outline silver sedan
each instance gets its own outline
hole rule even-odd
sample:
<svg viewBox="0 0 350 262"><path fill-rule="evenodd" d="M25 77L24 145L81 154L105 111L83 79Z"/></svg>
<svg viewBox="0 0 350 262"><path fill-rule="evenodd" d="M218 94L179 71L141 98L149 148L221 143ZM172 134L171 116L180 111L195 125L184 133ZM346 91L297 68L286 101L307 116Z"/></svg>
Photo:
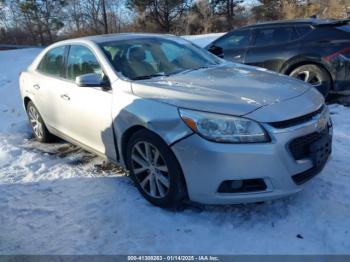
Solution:
<svg viewBox="0 0 350 262"><path fill-rule="evenodd" d="M120 34L88 37L58 42L46 48L20 77L20 87L24 107L27 112L36 139L42 142L50 142L57 136L82 147L128 169L135 184L143 196L155 205L169 207L178 205L186 199L207 204L221 204L263 201L286 196L300 191L303 184L312 178L322 170L331 152L332 136L332 124L322 95L310 85L297 80L258 68L226 62L183 39L168 35L140 34Z"/></svg>

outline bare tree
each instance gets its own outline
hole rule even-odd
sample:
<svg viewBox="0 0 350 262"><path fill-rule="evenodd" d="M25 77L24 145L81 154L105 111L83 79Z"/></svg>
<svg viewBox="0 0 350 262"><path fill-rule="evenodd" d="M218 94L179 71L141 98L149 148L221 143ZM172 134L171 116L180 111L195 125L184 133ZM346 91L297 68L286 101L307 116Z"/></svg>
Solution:
<svg viewBox="0 0 350 262"><path fill-rule="evenodd" d="M120 32L123 22L122 15L120 14L120 10L123 5L123 0L116 1L114 0L69 0L67 7L64 9L65 15L65 19L66 23L65 28L66 33L70 36L83 35L118 32Z"/></svg>
<svg viewBox="0 0 350 262"><path fill-rule="evenodd" d="M210 5L209 1L205 0L200 0L195 3L195 8L196 8L202 23L203 27L203 33L208 33L211 25L212 13L213 13Z"/></svg>
<svg viewBox="0 0 350 262"><path fill-rule="evenodd" d="M84 26L84 21L82 9L82 5L81 1L75 0L70 0L65 11L65 20L69 22L65 25L70 28L68 29L71 31L75 31L79 33L80 34Z"/></svg>
<svg viewBox="0 0 350 262"><path fill-rule="evenodd" d="M0 40L6 38L7 26L7 22L6 24L7 18L5 2L4 0L0 0Z"/></svg>
<svg viewBox="0 0 350 262"><path fill-rule="evenodd" d="M26 28L32 37L33 41L36 41L36 36L39 34L40 44L45 45L43 44L54 42L54 36L52 35L57 33L57 32L63 25L61 14L62 14L61 9L65 4L65 0L15 0L12 6L13 12L13 16L17 19L19 23Z"/></svg>
<svg viewBox="0 0 350 262"><path fill-rule="evenodd" d="M106 7L105 0L101 0L102 12L103 19L104 29L104 33L107 34L108 34L108 27L107 18Z"/></svg>
<svg viewBox="0 0 350 262"><path fill-rule="evenodd" d="M140 17L154 21L160 28L164 32L170 32L175 28L176 23L185 13L189 7L190 1L186 0L128 0L127 5L130 9L134 9L138 12Z"/></svg>
<svg viewBox="0 0 350 262"><path fill-rule="evenodd" d="M212 7L215 12L216 15L225 17L226 21L226 29L229 30L233 28L234 27L235 17L237 13L241 13L244 8L241 4L245 1L243 0L212 0L211 3Z"/></svg>
<svg viewBox="0 0 350 262"><path fill-rule="evenodd" d="M350 0L255 0L259 3L252 6L253 1L249 0L0 0L0 41L12 43L38 43L45 45L63 38L95 34L128 31L138 31L169 32L180 34L186 33L191 34L227 31L251 22L267 20L288 19L307 17L314 14L327 18L346 18L350 9Z"/></svg>
<svg viewBox="0 0 350 262"><path fill-rule="evenodd" d="M282 1L280 0L259 0L260 4L252 8L252 12L254 16L257 21L264 21L280 19L282 18Z"/></svg>

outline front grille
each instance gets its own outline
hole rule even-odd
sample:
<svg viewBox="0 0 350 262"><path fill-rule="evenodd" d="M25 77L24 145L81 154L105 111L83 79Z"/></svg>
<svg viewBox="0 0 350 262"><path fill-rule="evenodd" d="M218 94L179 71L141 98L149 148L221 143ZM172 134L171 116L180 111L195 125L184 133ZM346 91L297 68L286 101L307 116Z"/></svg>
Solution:
<svg viewBox="0 0 350 262"><path fill-rule="evenodd" d="M291 153L296 160L307 158L311 159L313 163L313 167L310 169L300 173L292 176L293 181L298 185L300 185L306 182L316 175L322 170L326 163L332 150L332 138L329 132L330 130L328 125L321 133L315 132L295 139L290 142L289 147Z"/></svg>
<svg viewBox="0 0 350 262"><path fill-rule="evenodd" d="M326 127L323 131L319 132L315 132L307 135L296 138L289 143L289 149L293 156L295 160L298 160L303 159L309 157L310 153L310 146L315 142L323 137L323 136L328 135L329 131L329 127Z"/></svg>
<svg viewBox="0 0 350 262"><path fill-rule="evenodd" d="M298 160L306 158L309 154L309 149L312 143L316 142L316 141L322 137L322 133L315 132L308 135L294 139L290 144L289 147L292 154L295 160Z"/></svg>
<svg viewBox="0 0 350 262"><path fill-rule="evenodd" d="M321 138L326 134L328 134L328 127L327 127L321 132L316 132L300 137L297 138L291 141L289 145L290 152L291 152L295 160L305 159L305 158L309 157L310 153L310 148L311 144L312 144Z"/></svg>
<svg viewBox="0 0 350 262"><path fill-rule="evenodd" d="M325 106L323 105L317 110L313 112L303 116L287 120L284 121L274 122L267 123L276 128L286 128L297 125L302 124L311 120L312 120L313 117L319 114L323 111Z"/></svg>

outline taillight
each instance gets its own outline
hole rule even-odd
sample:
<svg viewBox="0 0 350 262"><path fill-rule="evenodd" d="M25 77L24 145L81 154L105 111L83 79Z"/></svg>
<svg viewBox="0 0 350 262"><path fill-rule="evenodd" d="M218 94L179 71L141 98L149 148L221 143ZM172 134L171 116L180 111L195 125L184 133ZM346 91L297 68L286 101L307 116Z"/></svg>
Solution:
<svg viewBox="0 0 350 262"><path fill-rule="evenodd" d="M350 47L346 48L345 48L339 51L333 53L329 55L324 58L326 61L330 61L336 57L339 56L343 56L349 59L350 59Z"/></svg>

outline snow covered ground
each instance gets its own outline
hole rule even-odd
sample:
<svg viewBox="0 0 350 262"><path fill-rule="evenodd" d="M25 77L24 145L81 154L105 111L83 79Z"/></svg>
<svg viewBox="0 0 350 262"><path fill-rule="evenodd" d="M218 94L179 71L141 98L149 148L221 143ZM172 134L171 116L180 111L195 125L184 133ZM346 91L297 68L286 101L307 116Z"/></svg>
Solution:
<svg viewBox="0 0 350 262"><path fill-rule="evenodd" d="M350 147L350 109L339 105L332 105L331 110L334 123L334 152L330 161L322 173L305 186L305 190L299 194L292 197L267 203L262 205L252 204L247 205L191 207L178 212L159 209L151 205L142 198L122 170L104 163L101 159L67 143L60 143L49 145L42 145L33 140L22 106L18 90L18 73L26 67L40 50L34 49L23 49L10 51L0 51L0 254L173 254L177 253L200 254L350 254L350 169L349 165ZM205 45L206 37L194 37L200 40L200 45Z"/></svg>

